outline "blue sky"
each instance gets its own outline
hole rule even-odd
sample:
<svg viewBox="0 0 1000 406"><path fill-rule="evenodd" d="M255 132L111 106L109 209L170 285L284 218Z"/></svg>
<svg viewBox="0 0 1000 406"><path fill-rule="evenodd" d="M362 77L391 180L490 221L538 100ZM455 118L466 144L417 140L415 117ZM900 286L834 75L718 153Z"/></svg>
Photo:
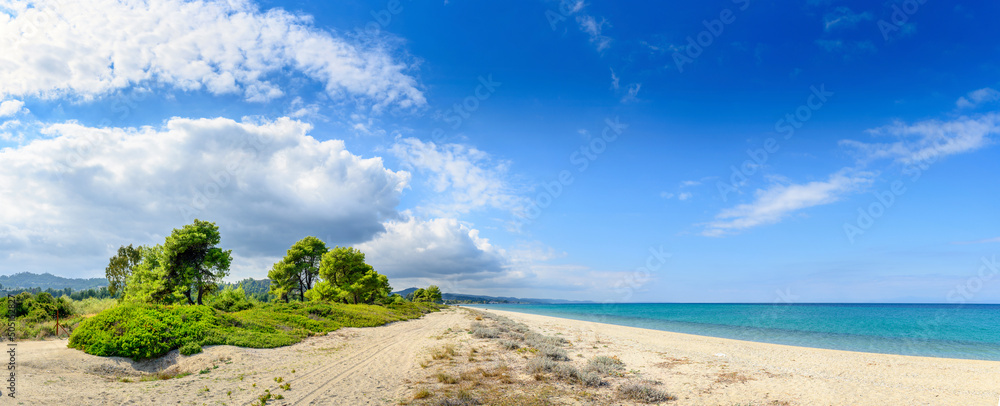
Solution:
<svg viewBox="0 0 1000 406"><path fill-rule="evenodd" d="M155 0L80 4L58 1L0 3L0 187L0 274L28 271L78 277L102 276L107 259L121 244L152 244L195 218L217 222L236 257L230 279L261 277L295 240L308 235L361 248L397 289L434 283L452 292L626 302L1000 302L996 255L1000 250L997 136L1000 129L1000 33L998 4L811 1L795 5L749 1L677 2L528 1L509 3L458 1L232 2Z"/></svg>

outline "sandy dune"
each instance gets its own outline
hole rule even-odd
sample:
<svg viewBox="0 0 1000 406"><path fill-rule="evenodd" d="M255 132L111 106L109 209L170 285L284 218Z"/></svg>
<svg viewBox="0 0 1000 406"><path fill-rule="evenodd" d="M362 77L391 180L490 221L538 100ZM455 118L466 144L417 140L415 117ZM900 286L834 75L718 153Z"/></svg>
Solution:
<svg viewBox="0 0 1000 406"><path fill-rule="evenodd" d="M422 351L438 341L433 338L451 327L468 326L468 316L455 310L447 310L412 320L375 328L345 328L321 337L314 337L292 346L274 349L250 349L227 346L207 347L203 353L188 357L178 355L175 351L160 359L136 363L128 359L96 357L66 347L66 340L27 342L19 343L17 361L19 370L17 399L23 404L40 405L90 404L97 405L205 404L212 405L251 404L267 389L285 398L268 404L310 405L379 405L396 403L406 395L408 380L422 373L418 363ZM165 370L169 372L187 371L193 374L182 378L145 382L138 381L141 375ZM279 389L278 376L291 385L291 390ZM121 382L119 378L127 378L133 382Z"/></svg>

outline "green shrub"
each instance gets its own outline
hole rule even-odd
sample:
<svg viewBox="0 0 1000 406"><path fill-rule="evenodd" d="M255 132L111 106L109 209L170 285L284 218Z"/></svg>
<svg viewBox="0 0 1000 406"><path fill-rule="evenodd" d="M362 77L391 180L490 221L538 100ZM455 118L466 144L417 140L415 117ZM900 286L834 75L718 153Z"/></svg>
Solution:
<svg viewBox="0 0 1000 406"><path fill-rule="evenodd" d="M96 314L109 309L118 305L118 300L113 298L108 298L100 299L91 297L81 300L72 302L72 307L74 314L85 315Z"/></svg>
<svg viewBox="0 0 1000 406"><path fill-rule="evenodd" d="M253 307L253 303L247 298L242 286L235 289L228 285L227 288L217 294L212 296L209 300L209 305L216 309L226 312L235 312L245 310Z"/></svg>
<svg viewBox="0 0 1000 406"><path fill-rule="evenodd" d="M366 327L383 325L395 321L412 319L439 309L436 305L406 303L386 306L333 304L323 302L264 303L252 308L230 313L207 306L184 305L168 306L137 303L123 303L82 322L71 334L69 346L93 355L130 357L136 360L157 357L183 346L182 353L204 345L230 345L255 348L271 348L294 344L311 335L327 333L342 327Z"/></svg>
<svg viewBox="0 0 1000 406"><path fill-rule="evenodd" d="M195 342L189 342L180 347L179 353L183 355L187 356L203 352L202 351L202 346Z"/></svg>

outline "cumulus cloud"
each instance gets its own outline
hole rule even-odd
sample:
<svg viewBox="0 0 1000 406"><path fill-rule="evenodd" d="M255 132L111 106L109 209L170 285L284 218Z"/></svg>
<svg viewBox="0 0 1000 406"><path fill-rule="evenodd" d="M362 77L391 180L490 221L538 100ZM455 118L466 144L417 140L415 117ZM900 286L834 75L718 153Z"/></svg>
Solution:
<svg viewBox="0 0 1000 406"><path fill-rule="evenodd" d="M506 263L504 251L490 244L489 240L479 236L479 231L455 219L447 218L437 218L429 220L419 220L411 215L405 220L390 221L385 224L386 231L378 235L373 239L356 247L366 253L366 260L380 272L394 279L401 278L425 278L448 279L459 277L464 280L494 276L503 271Z"/></svg>
<svg viewBox="0 0 1000 406"><path fill-rule="evenodd" d="M754 201L723 210L715 216L716 220L707 224L701 233L706 236L720 236L763 225L777 223L787 215L800 210L837 201L844 195L858 190L871 184L874 179L874 173L849 170L842 170L830 176L826 181L816 181L803 184L777 184L765 189L757 189Z"/></svg>
<svg viewBox="0 0 1000 406"><path fill-rule="evenodd" d="M382 223L399 215L396 210L403 189L407 186L410 174L386 169L381 158L362 158L349 152L341 140L320 141L308 135L310 125L286 118L260 122L207 119L197 120L174 118L162 128L90 128L72 122L45 126L42 136L25 145L0 151L0 225L0 257L5 257L0 272L31 271L92 272L103 269L109 253L123 243L159 243L170 230L197 218L216 222L222 230L224 247L231 248L242 258L279 257L290 244L306 235L315 235L337 244L364 242L384 230ZM60 258L75 259L60 270Z"/></svg>
<svg viewBox="0 0 1000 406"><path fill-rule="evenodd" d="M998 101L1000 101L1000 91L987 87L970 92L965 96L959 98L956 102L956 106L959 108L974 108L980 105Z"/></svg>
<svg viewBox="0 0 1000 406"><path fill-rule="evenodd" d="M0 103L0 118L13 116L21 112L24 106L24 102L19 100L7 100Z"/></svg>
<svg viewBox="0 0 1000 406"><path fill-rule="evenodd" d="M890 159L903 164L910 164L918 162L933 161L951 155L974 151L990 144L990 136L1000 132L1000 114L992 113L973 117L962 117L948 121L930 120L909 124L900 122L868 131L871 135L894 137L898 141L885 143L868 143L851 140L842 140L840 144L855 151L861 161L866 162L881 159Z"/></svg>
<svg viewBox="0 0 1000 406"><path fill-rule="evenodd" d="M293 71L321 83L328 94L337 98L365 99L377 109L393 104L405 108L426 104L413 78L404 73L409 68L380 47L361 49L336 34L313 27L311 17L293 14L278 8L263 11L248 0L145 0L97 0L86 2L37 0L5 3L0 12L0 93L24 97L92 99L126 87L167 85L185 91L205 90L213 94L239 94L249 101L265 101L284 95L285 91L275 80Z"/></svg>
<svg viewBox="0 0 1000 406"><path fill-rule="evenodd" d="M403 165L429 177L429 181L434 191L442 195L440 199L423 208L436 216L466 213L472 210L484 208L492 208L519 213L524 209L527 200L507 181L509 162L495 160L487 153L472 147L459 144L449 144L439 145L413 138L399 139L389 150L404 163Z"/></svg>

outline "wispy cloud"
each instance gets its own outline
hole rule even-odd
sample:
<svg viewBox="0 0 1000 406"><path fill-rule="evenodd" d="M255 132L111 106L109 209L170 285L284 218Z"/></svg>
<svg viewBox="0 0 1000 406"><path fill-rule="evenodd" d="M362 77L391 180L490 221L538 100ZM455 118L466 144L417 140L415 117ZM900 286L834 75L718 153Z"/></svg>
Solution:
<svg viewBox="0 0 1000 406"><path fill-rule="evenodd" d="M622 97L621 102L624 103L633 102L639 100L637 97L642 85L641 83L634 83L629 85L625 95Z"/></svg>
<svg viewBox="0 0 1000 406"><path fill-rule="evenodd" d="M612 89L617 90L620 88L620 79L616 74L612 67L611 71L612 87Z"/></svg>
<svg viewBox="0 0 1000 406"><path fill-rule="evenodd" d="M990 238L978 240L970 241L953 242L952 244L959 245L979 244L994 243L1000 243L1000 236L995 238Z"/></svg>
<svg viewBox="0 0 1000 406"><path fill-rule="evenodd" d="M844 29L853 28L863 21L869 21L873 20L873 16L871 12L855 13L849 8L841 6L843 7L838 7L833 11L825 15L823 19L824 25L824 29L827 33L835 29Z"/></svg>
<svg viewBox="0 0 1000 406"><path fill-rule="evenodd" d="M876 49L873 43L867 40L861 41L850 41L819 39L814 42L819 46L828 52L834 53L835 52L844 53L845 58L855 54L868 54L875 53Z"/></svg>
<svg viewBox="0 0 1000 406"><path fill-rule="evenodd" d="M509 162L495 160L487 153L470 146L458 144L447 144L441 145L412 138L403 138L391 147L390 151L402 161L404 166L426 175L434 191L440 195L438 199L423 209L436 216L451 216L482 208L493 208L510 211L518 215L523 209L528 201L507 181Z"/></svg>
<svg viewBox="0 0 1000 406"><path fill-rule="evenodd" d="M970 92L965 96L959 98L956 102L956 106L959 108L975 108L981 105L990 103L1000 101L1000 91L987 87Z"/></svg>
<svg viewBox="0 0 1000 406"><path fill-rule="evenodd" d="M739 205L722 211L715 216L716 220L707 224L701 234L714 237L735 233L753 227L776 223L791 213L807 208L831 203L840 200L844 195L855 192L871 184L875 175L870 172L864 172L845 169L834 174L824 181L818 181L802 184L775 184L766 189L757 190L754 202Z"/></svg>
<svg viewBox="0 0 1000 406"><path fill-rule="evenodd" d="M1000 133L1000 113L990 113L973 117L963 117L949 121L930 120L909 124L901 122L867 131L873 135L897 137L898 141L887 143L866 143L853 140L841 140L840 144L854 150L862 163L882 159L890 159L903 164L931 161L952 155L974 151L990 144L990 135Z"/></svg>
<svg viewBox="0 0 1000 406"><path fill-rule="evenodd" d="M611 38L602 34L603 29L607 26L609 27L610 23L605 19L603 17L599 20L592 16L584 14L584 15L577 16L576 20L581 30L589 35L591 43L593 43L598 51L603 51L610 47L612 40Z"/></svg>

